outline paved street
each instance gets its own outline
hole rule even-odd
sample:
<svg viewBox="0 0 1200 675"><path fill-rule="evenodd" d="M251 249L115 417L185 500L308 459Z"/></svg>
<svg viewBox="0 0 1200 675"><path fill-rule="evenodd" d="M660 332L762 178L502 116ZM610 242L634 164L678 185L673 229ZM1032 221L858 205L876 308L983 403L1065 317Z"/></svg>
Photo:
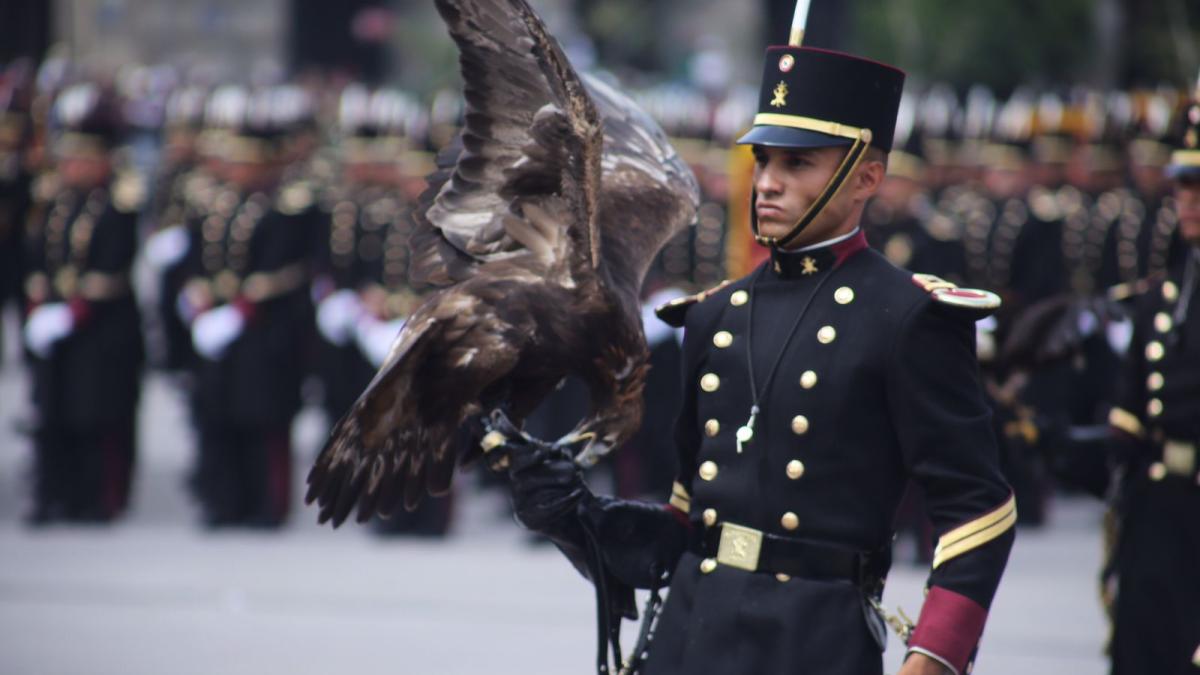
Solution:
<svg viewBox="0 0 1200 675"><path fill-rule="evenodd" d="M460 501L455 533L448 541L381 540L352 525L335 532L315 526L315 512L296 506L292 525L278 533L204 531L195 525L193 510L180 486L189 462L190 437L180 403L169 382L154 376L147 383L141 433L142 448L132 513L120 524L106 528L60 526L32 532L19 523L28 493L25 476L29 452L26 440L15 431L16 421L26 418L24 377L12 353L12 325L8 325L8 357L0 374L0 673L16 675L152 675L306 673L407 674L554 674L591 672L594 647L592 591L553 549L532 546L504 514L499 496L475 493ZM986 633L976 673L980 675L1088 675L1105 673L1101 649L1106 629L1093 584L1100 557L1098 504L1060 499L1050 528L1021 532ZM893 572L884 602L917 616L925 571L899 564ZM307 415L298 422L297 487L319 440L321 420ZM888 672L894 672L902 650L894 638L887 652Z"/></svg>

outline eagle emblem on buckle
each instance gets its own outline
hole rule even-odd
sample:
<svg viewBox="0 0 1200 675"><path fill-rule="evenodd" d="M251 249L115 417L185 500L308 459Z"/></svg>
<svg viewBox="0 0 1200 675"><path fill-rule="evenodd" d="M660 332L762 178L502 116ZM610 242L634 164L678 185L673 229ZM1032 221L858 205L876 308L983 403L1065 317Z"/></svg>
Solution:
<svg viewBox="0 0 1200 675"><path fill-rule="evenodd" d="M722 523L717 558L717 562L724 565L753 572L757 570L759 557L762 545L763 535L760 531L730 523Z"/></svg>

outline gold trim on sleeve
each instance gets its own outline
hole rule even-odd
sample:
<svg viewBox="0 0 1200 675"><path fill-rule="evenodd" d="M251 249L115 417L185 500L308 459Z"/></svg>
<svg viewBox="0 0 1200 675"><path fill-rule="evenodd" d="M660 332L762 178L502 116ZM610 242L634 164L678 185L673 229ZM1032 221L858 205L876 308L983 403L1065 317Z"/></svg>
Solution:
<svg viewBox="0 0 1200 675"><path fill-rule="evenodd" d="M1108 418L1108 423L1112 427L1125 432L1138 438L1143 438L1145 435L1144 427L1138 417L1132 413L1121 408L1115 407L1110 410Z"/></svg>
<svg viewBox="0 0 1200 675"><path fill-rule="evenodd" d="M1016 512L1015 497L1010 496L1000 507L941 536L936 546L933 564L934 569L948 561L977 548L995 539L1014 526L1016 522Z"/></svg>
<svg viewBox="0 0 1200 675"><path fill-rule="evenodd" d="M668 503L684 513L690 513L690 496L682 484L675 482L672 488L672 494Z"/></svg>

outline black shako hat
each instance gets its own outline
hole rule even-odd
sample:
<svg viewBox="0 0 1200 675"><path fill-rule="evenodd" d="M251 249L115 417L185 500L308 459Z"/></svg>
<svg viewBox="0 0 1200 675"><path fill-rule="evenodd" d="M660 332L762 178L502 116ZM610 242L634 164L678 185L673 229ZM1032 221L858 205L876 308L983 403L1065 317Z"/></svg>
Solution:
<svg viewBox="0 0 1200 675"><path fill-rule="evenodd" d="M838 52L807 47L773 46L767 49L758 109L753 128L739 139L737 143L787 147L825 147L849 145L860 139L864 130L871 132L862 141L887 152L891 150L905 76L904 71L878 62Z"/></svg>
<svg viewBox="0 0 1200 675"><path fill-rule="evenodd" d="M760 234L755 206L757 199L756 190L751 193L750 225L758 243L775 248L787 248L834 198L862 160L870 147L891 151L905 76L900 70L877 62L833 51L795 46L768 47L759 105L752 129L738 140L739 144L800 148L813 148L849 146L841 163L820 194L808 207L797 223L782 237L767 237Z"/></svg>

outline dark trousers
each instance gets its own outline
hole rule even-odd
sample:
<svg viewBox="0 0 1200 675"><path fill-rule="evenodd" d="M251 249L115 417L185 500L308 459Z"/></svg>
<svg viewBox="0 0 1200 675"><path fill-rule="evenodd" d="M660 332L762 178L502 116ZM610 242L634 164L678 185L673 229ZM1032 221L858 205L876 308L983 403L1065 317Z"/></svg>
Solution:
<svg viewBox="0 0 1200 675"><path fill-rule="evenodd" d="M34 466L35 504L30 519L35 523L62 520L89 522L105 522L113 519L127 508L134 465L134 420L126 422L88 427L80 427L59 423L48 422L35 434L35 461Z"/></svg>
<svg viewBox="0 0 1200 675"><path fill-rule="evenodd" d="M286 521L290 503L291 468L290 423L260 426L227 424L209 422L200 425L200 450L194 486L203 510L204 522L211 526L240 525L262 527L278 527Z"/></svg>

